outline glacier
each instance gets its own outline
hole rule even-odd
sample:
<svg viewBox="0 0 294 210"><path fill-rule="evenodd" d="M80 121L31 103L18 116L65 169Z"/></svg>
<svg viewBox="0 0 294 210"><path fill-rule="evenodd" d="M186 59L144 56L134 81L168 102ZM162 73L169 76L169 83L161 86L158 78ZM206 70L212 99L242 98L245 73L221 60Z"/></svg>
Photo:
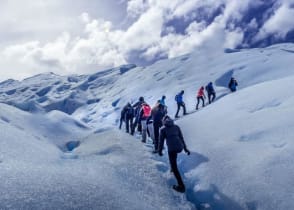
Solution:
<svg viewBox="0 0 294 210"><path fill-rule="evenodd" d="M132 64L110 69L90 75L78 75L60 76L53 73L40 74L20 81L8 80L0 83L0 126L1 130L0 151L0 175L3 180L0 184L0 209L166 209L261 210L294 209L293 175L294 169L292 158L294 147L292 140L294 136L294 97L292 93L294 77L293 61L294 57L294 44L286 43L268 47L233 51L216 49L212 46L207 46L186 55L167 60L162 60L148 67L138 67ZM140 136L130 136L117 129L121 109L128 102L134 103L142 95L151 106L165 94L168 113L173 116L176 110L174 96L181 90L185 90L184 100L189 111L194 111L196 102L196 94L199 87L211 81L215 84L217 97L215 102L176 121L182 129L187 144L192 153L189 157L182 153L179 157L179 167L187 187L187 191L184 196L172 191L171 187L175 182L173 175L169 171L168 156L159 157L151 153L153 146L149 144L143 145L139 140ZM239 82L237 93L230 93L226 84L233 75Z"/></svg>

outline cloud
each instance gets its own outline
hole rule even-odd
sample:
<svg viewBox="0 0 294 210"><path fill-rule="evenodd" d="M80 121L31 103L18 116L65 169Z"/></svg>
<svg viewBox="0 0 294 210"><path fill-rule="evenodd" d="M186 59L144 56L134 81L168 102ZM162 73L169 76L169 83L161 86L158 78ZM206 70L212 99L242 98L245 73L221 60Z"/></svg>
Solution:
<svg viewBox="0 0 294 210"><path fill-rule="evenodd" d="M134 18L138 17L139 16L143 13L147 11L149 7L148 1L144 0L129 0L127 6L127 12L129 17Z"/></svg>
<svg viewBox="0 0 294 210"><path fill-rule="evenodd" d="M294 29L294 23L292 18L294 17L294 11L293 6L291 9L291 6L290 1L285 1L285 3L280 6L270 18L266 21L258 34L255 39L256 41L260 40L264 38L270 34L275 34L275 36L283 38L287 35L287 33Z"/></svg>
<svg viewBox="0 0 294 210"><path fill-rule="evenodd" d="M196 48L202 48L209 45L217 49L241 47L250 47L250 44L265 39L269 36L285 37L290 31L294 30L294 25L290 18L294 16L293 7L293 0L270 0L266 2L262 0L246 0L242 1L222 0L217 1L213 0L160 0L120 0L119 5L126 10L125 18L121 19L122 24L128 19L127 27L122 27L107 19L94 16L87 12L82 12L68 19L72 27L66 27L56 36L48 41L41 40L37 38L33 40L10 43L4 47L0 53L5 62L4 66L17 72L15 62L22 66L27 75L32 72L38 73L48 71L53 71L58 74L79 73L88 73L131 62L142 64L150 63L163 58L170 58L191 52ZM47 20L43 26L46 32L51 30L47 23L52 25L52 21L61 27L67 22L59 24L58 20L53 18L53 20ZM34 6L39 9L49 7L49 11L57 6L57 1L53 0L49 5L38 4Z"/></svg>

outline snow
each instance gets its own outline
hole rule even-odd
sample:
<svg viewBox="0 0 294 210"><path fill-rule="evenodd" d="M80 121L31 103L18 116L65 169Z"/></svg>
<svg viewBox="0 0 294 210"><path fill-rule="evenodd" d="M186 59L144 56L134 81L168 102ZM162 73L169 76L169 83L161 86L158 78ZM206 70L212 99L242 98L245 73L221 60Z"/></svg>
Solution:
<svg viewBox="0 0 294 210"><path fill-rule="evenodd" d="M257 210L281 210L294 208L293 185L294 166L292 162L294 129L293 113L294 97L292 93L294 77L293 59L294 44L271 45L269 48L232 51L219 51L210 47L196 50L192 53L173 59L160 61L148 67L137 67L131 64L90 75L78 75L60 76L53 73L41 74L21 81L9 80L0 83L0 127L1 131L0 150L0 175L3 180L0 184L0 209L170 209ZM163 95L167 96L168 113L173 116L176 110L174 95L185 89L184 100L190 113L195 110L197 89L211 81L214 83L217 94L215 102L176 121L183 131L191 155L180 154L178 162L180 170L186 184L187 192L182 195L172 191L171 187L176 181L170 172L167 155L161 157L151 154L152 144L143 145L140 141L140 136L132 137L117 129L117 125L121 108L128 102L136 102L140 96L144 96L145 100L152 105ZM239 84L237 92L231 94L226 87L231 76L235 77Z"/></svg>
<svg viewBox="0 0 294 210"><path fill-rule="evenodd" d="M169 190L165 180L156 169L157 162L151 160L151 154L146 152L139 141L135 141L116 129L109 130L96 134L87 132L87 128L72 123L72 119L57 112L49 114L41 120L30 114L20 111L13 107L0 104L1 125L1 153L0 174L2 179L0 193L0 209L128 209L178 209L180 205L182 209L192 209L192 205L184 202L185 200ZM84 136L78 134L82 142L74 151L74 153L64 152L55 144L57 139L62 142L71 135L68 131L79 130ZM47 136L35 136L43 131L37 131L35 127L30 127L42 121L46 122ZM30 125L28 121L37 120ZM53 126L58 130L52 131ZM4 115L10 117L5 119Z"/></svg>
<svg viewBox="0 0 294 210"><path fill-rule="evenodd" d="M207 107L197 114L188 116L185 119L177 121L185 134L186 140L192 151L201 151L201 155L209 159L206 163L195 169L186 175L192 179L198 178L191 187L199 186L196 190L192 188L193 192L195 198L201 198L201 202L208 202L213 204L214 209L236 209L231 202L238 203L241 209L245 209L254 202L255 209L290 209L294 206L293 199L294 191L291 187L294 183L292 178L294 174L294 165L290 162L294 147L292 140L294 137L294 121L289 116L293 115L294 111L293 107L294 99L291 89L294 87L293 82L294 76L283 79L275 80L255 85L233 94L229 95ZM230 202L219 199L212 199L208 197L216 193L224 195L232 200Z"/></svg>

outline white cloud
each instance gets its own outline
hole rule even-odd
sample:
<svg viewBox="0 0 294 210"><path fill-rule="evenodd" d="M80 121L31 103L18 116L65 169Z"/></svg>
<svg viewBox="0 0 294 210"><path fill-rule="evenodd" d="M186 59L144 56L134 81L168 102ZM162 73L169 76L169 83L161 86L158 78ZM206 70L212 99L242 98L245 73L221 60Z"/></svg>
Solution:
<svg viewBox="0 0 294 210"><path fill-rule="evenodd" d="M59 74L78 73L87 73L127 63L130 55L134 52L140 53L137 57L151 61L156 58L178 56L192 51L197 47L210 45L215 48L233 48L242 43L244 36L243 30L236 25L236 21L241 21L244 12L260 5L263 1L246 0L242 1L232 0L208 0L204 1L198 0L140 0L120 1L121 4L126 4L126 11L133 22L127 28L121 29L103 18L95 18L87 12L76 14L77 19L70 18L71 26L63 27L67 23L55 18L51 10L59 5L57 0L46 2L32 3L43 21L43 10L48 7L47 15L51 20L37 22L40 30L44 27L48 31L53 27L60 34L50 41L46 41L35 38L36 41L24 41L11 43L0 52L3 59L2 64L18 74L18 66L23 66L23 76L33 72L38 73L46 71L54 71ZM280 0L281 7L275 13L265 24L258 35L259 40L271 33L283 36L294 27L291 19L294 15L293 10L290 6L293 0ZM204 20L196 21L192 19L198 16L198 10L210 16L221 7L221 14L210 21ZM170 25L166 27L167 23L175 18L186 21L187 27L183 29L183 33L176 33L178 25ZM246 28L258 28L257 22L254 17ZM19 17L15 17L15 22L19 21ZM26 23L33 28L33 23ZM68 0L62 0L63 4ZM0 2L0 6L6 6ZM64 10L58 10L59 14ZM12 1L16 6L16 1ZM8 20L8 12L6 15ZM29 7L29 4L24 6Z"/></svg>
<svg viewBox="0 0 294 210"><path fill-rule="evenodd" d="M143 13L147 11L149 7L149 5L147 1L145 0L129 0L127 6L127 10L129 17L135 18L139 16Z"/></svg>
<svg viewBox="0 0 294 210"><path fill-rule="evenodd" d="M243 31L239 28L235 29L237 30L231 31L227 31L226 34L226 40L224 46L226 46L228 48L233 48L231 49L235 48L242 43L244 36L244 35Z"/></svg>
<svg viewBox="0 0 294 210"><path fill-rule="evenodd" d="M140 18L126 31L122 35L121 39L117 40L119 45L122 51L127 53L132 50L139 50L145 49L159 42L161 38L160 36L162 31L163 23L163 18L161 10L157 8L150 8L146 13L142 14Z"/></svg>
<svg viewBox="0 0 294 210"><path fill-rule="evenodd" d="M285 37L285 36L289 31L294 29L294 23L293 19L294 15L294 9L290 7L290 1L284 1L287 3L285 3L278 9L275 12L268 21L266 21L262 28L261 28L259 33L256 38L256 42L257 41L264 38L269 34L274 34L279 37Z"/></svg>

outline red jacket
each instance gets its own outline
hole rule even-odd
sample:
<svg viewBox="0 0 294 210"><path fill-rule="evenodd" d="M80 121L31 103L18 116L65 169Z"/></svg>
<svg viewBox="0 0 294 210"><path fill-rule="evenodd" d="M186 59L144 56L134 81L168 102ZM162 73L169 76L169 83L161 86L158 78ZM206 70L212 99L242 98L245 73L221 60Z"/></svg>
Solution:
<svg viewBox="0 0 294 210"><path fill-rule="evenodd" d="M204 88L200 88L198 91L197 97L205 97L204 90Z"/></svg>

